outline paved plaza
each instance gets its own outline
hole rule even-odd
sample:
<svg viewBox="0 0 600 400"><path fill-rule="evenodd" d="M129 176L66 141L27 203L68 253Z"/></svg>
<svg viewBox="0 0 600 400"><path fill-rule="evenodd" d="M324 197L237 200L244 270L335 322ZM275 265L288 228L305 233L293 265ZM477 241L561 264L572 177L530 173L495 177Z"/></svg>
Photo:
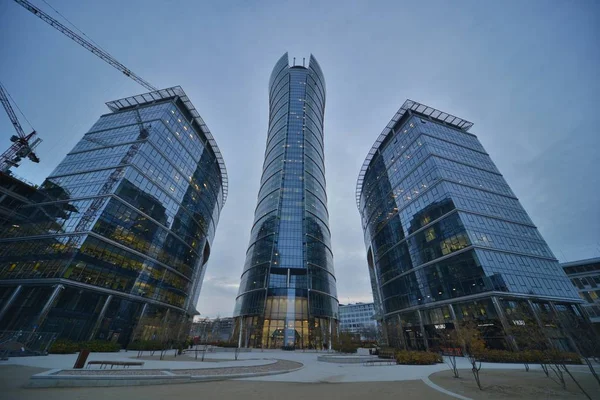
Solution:
<svg viewBox="0 0 600 400"><path fill-rule="evenodd" d="M145 364L142 368L134 367L120 372L147 374L154 370L166 370L175 375L206 369L262 370L266 369L284 361L302 366L294 372L224 381L140 386L30 389L22 387L28 384L31 375L59 369L67 370L72 368L77 355L51 355L43 357L12 358L0 364L0 390L3 400L37 399L42 397L46 400L95 399L142 399L146 400L196 397L201 394L205 398L233 399L243 395L245 399L264 399L285 397L289 399L321 398L342 399L362 399L375 396L382 399L403 397L401 399L476 399L529 398L515 395L502 396L501 383L507 381L514 387L528 387L529 381L542 387L526 393L536 393L536 397L551 399L571 399L584 398L575 391L562 392L556 384L541 375L539 366L533 364L530 375L525 375L521 364L483 364L481 381L495 387L494 391L480 392L472 387L469 366L466 360L458 358L459 368L463 369L461 381L450 379L447 365L417 366L385 365L367 366L363 364L340 364L317 361L318 356L327 353L268 350L256 350L251 352L240 353L236 362L234 352L212 353L206 357L212 361L196 361L193 354L174 357L172 352L165 360L159 360L147 354L142 358ZM92 353L88 360L121 361L137 360L137 352L123 352L117 353ZM587 383L595 395L590 375L583 366L572 366L572 370ZM546 392L544 386L557 386Z"/></svg>

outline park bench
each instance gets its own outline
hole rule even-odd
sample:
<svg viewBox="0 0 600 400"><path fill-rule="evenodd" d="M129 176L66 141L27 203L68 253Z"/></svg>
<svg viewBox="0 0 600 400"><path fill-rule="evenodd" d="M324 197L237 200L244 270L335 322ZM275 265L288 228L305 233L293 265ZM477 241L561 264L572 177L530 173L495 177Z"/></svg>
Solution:
<svg viewBox="0 0 600 400"><path fill-rule="evenodd" d="M114 366L122 366L127 368L131 366L138 366L142 367L144 364L144 362L134 361L90 361L86 364L89 369L90 365L100 365L100 370L104 366L105 370L107 366L111 366L111 370Z"/></svg>
<svg viewBox="0 0 600 400"><path fill-rule="evenodd" d="M388 365L395 365L396 363L397 362L393 359L368 359L370 360L366 360L363 364L365 366L374 366L378 364L381 365L385 364Z"/></svg>
<svg viewBox="0 0 600 400"><path fill-rule="evenodd" d="M378 352L378 357L382 359L395 359L395 349L391 348L380 348Z"/></svg>

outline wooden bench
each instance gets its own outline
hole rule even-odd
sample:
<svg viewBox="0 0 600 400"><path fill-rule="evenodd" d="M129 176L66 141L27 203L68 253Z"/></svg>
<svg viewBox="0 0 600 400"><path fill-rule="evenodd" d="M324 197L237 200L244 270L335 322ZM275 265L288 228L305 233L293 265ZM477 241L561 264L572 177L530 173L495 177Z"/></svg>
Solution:
<svg viewBox="0 0 600 400"><path fill-rule="evenodd" d="M115 366L122 366L127 368L131 366L138 366L142 367L144 364L144 362L134 361L88 361L87 366L88 369L91 365L100 365L101 370L103 365L106 370L107 365L111 367L111 369Z"/></svg>

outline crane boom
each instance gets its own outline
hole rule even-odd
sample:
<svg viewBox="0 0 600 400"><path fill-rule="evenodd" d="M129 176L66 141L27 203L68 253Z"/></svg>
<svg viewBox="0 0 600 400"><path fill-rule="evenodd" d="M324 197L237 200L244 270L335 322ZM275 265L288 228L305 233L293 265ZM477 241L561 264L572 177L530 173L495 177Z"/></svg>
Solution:
<svg viewBox="0 0 600 400"><path fill-rule="evenodd" d="M74 41L106 62L120 71L125 75L141 85L151 91L157 91L158 89L126 67L107 52L99 48L70 29L56 20L52 17L26 0L13 0L17 3Z"/></svg>
<svg viewBox="0 0 600 400"><path fill-rule="evenodd" d="M7 93L0 82L0 101L9 117L10 120L16 131L19 138L23 138L26 136L24 132L8 99Z"/></svg>
<svg viewBox="0 0 600 400"><path fill-rule="evenodd" d="M11 105L6 91L0 82L0 100L6 111L17 134L12 136L9 140L13 143L9 148L0 155L0 172L8 173L11 167L18 167L21 160L26 157L37 164L40 161L34 150L40 144L42 140L38 138L35 130L26 135L23 130Z"/></svg>

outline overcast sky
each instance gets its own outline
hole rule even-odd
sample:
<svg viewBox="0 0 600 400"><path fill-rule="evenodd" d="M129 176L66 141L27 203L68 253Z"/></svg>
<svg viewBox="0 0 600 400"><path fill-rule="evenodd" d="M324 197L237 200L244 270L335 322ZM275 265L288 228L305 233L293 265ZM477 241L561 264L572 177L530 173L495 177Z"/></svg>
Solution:
<svg viewBox="0 0 600 400"><path fill-rule="evenodd" d="M182 86L209 126L223 154L229 174L229 197L221 216L198 307L203 316L231 316L245 257L260 179L268 121L268 79L275 62L285 51L299 60L314 53L324 71L327 88L325 123L326 174L335 266L340 302L372 301L362 231L354 197L357 174L373 142L407 97L473 122L472 127L560 261L600 256L600 80L600 3L593 1L305 1L273 2L108 0L98 1L45 0L137 74L159 87ZM0 1L0 79L44 140L39 148L40 164L25 163L15 173L40 184L106 109L105 102L144 92L145 90L13 2ZM12 130L7 116L0 112L0 150L7 148ZM43 9L54 13L42 0L30 0Z"/></svg>

